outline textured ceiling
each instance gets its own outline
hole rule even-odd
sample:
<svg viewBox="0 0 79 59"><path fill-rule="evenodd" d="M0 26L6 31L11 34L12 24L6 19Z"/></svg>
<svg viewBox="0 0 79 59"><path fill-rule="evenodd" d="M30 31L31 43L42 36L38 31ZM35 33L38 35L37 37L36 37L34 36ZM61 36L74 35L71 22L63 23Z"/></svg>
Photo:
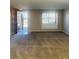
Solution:
<svg viewBox="0 0 79 59"><path fill-rule="evenodd" d="M63 9L68 7L68 2L70 1L66 0L11 0L11 6L16 7L14 8L25 9Z"/></svg>

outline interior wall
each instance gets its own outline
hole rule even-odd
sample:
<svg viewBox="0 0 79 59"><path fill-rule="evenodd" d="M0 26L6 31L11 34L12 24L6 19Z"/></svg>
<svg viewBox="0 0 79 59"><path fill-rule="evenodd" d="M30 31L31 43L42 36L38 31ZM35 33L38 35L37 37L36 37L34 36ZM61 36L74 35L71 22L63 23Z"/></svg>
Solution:
<svg viewBox="0 0 79 59"><path fill-rule="evenodd" d="M18 9L11 7L9 8L11 9L10 12L11 17L10 15L11 19L11 23L10 30L10 35L16 34L17 32L17 11Z"/></svg>
<svg viewBox="0 0 79 59"><path fill-rule="evenodd" d="M69 34L69 9L65 9L64 14L64 32L67 34Z"/></svg>
<svg viewBox="0 0 79 59"><path fill-rule="evenodd" d="M58 12L58 28L56 29L42 29L41 23L42 25L41 21L42 23L42 17L41 19L42 15L42 12L44 11L40 10L31 10L29 14L29 16L30 16L28 21L29 23L29 30L30 32L37 31L63 31L63 10L57 10Z"/></svg>

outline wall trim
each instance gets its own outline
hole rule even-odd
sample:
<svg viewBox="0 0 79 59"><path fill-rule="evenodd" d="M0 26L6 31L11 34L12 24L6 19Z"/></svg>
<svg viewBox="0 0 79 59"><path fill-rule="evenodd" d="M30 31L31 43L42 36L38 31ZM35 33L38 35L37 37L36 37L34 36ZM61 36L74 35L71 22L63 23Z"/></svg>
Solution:
<svg viewBox="0 0 79 59"><path fill-rule="evenodd" d="M68 35L70 34L64 31L63 32L67 35Z"/></svg>
<svg viewBox="0 0 79 59"><path fill-rule="evenodd" d="M51 30L49 31L45 30L47 31L41 30L37 30L39 31L29 31L32 32L64 32L61 30Z"/></svg>

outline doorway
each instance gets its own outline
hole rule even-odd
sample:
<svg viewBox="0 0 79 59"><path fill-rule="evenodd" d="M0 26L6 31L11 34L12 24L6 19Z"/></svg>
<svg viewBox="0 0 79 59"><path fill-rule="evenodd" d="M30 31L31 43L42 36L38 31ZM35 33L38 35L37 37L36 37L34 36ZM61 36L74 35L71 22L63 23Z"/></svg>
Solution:
<svg viewBox="0 0 79 59"><path fill-rule="evenodd" d="M17 34L19 35L23 35L28 34L28 12L26 11L18 11L17 14Z"/></svg>

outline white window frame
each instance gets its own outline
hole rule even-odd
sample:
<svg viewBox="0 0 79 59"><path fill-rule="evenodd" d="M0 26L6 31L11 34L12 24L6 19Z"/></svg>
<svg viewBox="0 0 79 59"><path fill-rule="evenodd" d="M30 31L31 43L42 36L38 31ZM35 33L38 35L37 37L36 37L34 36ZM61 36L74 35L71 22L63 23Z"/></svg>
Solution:
<svg viewBox="0 0 79 59"><path fill-rule="evenodd" d="M57 11L44 11L46 12L42 12L42 24L42 29L57 29L58 27L58 12ZM49 17L49 13L53 13L54 12L55 14L55 22L53 23L54 22L49 22ZM44 20L43 14L45 14L43 13L48 14L48 16L46 18L48 22L46 23L43 22L44 21L43 18Z"/></svg>

